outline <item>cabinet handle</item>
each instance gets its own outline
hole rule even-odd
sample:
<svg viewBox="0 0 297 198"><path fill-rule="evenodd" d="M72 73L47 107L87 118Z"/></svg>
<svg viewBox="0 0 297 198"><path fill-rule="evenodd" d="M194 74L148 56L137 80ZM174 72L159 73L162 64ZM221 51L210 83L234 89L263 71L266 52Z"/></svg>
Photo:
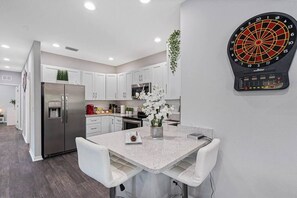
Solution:
<svg viewBox="0 0 297 198"><path fill-rule="evenodd" d="M91 128L91 130L96 130L98 128Z"/></svg>
<svg viewBox="0 0 297 198"><path fill-rule="evenodd" d="M166 83L166 94L168 94L168 88L167 90L168 85Z"/></svg>

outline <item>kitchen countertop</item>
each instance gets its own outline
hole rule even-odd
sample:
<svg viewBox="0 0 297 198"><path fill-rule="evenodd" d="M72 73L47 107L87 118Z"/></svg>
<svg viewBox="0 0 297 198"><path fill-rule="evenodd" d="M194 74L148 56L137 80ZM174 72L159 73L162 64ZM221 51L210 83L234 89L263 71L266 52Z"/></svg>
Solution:
<svg viewBox="0 0 297 198"><path fill-rule="evenodd" d="M206 129L194 128L179 127L169 126L164 126L164 138L161 140L156 140L151 138L150 133L150 128L146 127L138 128L125 131L122 131L99 135L87 139L93 142L107 147L111 153L151 173L158 174L169 168L187 156L195 152L200 148L208 144L210 142L204 139L196 140L187 138L187 134L195 132L200 132ZM127 131L137 131L140 135L142 139L143 144L127 145L125 143L125 135Z"/></svg>

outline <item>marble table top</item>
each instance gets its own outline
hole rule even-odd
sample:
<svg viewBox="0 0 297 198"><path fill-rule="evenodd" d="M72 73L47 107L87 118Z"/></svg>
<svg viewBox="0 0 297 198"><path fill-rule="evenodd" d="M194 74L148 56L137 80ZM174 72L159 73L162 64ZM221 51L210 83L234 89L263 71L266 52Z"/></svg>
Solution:
<svg viewBox="0 0 297 198"><path fill-rule="evenodd" d="M196 140L187 138L187 134L192 133L194 130L188 130L181 127L169 126L164 126L164 138L161 140L155 140L150 137L150 127L145 127L123 131L116 132L93 136L87 139L93 142L107 147L111 153L147 171L152 173L157 174L161 173L189 155L195 152L200 148L208 144L210 141L202 139L200 140ZM129 131L137 131L141 136L143 144L127 145L125 143L125 134Z"/></svg>

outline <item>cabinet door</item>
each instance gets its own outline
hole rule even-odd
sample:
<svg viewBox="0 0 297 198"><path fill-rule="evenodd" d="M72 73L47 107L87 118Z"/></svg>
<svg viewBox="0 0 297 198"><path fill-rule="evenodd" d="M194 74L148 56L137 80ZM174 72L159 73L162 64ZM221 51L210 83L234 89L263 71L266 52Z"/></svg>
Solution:
<svg viewBox="0 0 297 198"><path fill-rule="evenodd" d="M109 100L115 100L117 97L117 75L115 74L107 74L106 77L106 99Z"/></svg>
<svg viewBox="0 0 297 198"><path fill-rule="evenodd" d="M133 84L137 84L141 83L141 78L142 72L140 71L134 71L133 74Z"/></svg>
<svg viewBox="0 0 297 198"><path fill-rule="evenodd" d="M44 64L42 71L42 82L55 83L56 83L57 76L58 70L59 69L49 66L45 66Z"/></svg>
<svg viewBox="0 0 297 198"><path fill-rule="evenodd" d="M80 85L81 83L81 76L80 71L70 70L68 70L68 78L69 78L68 80L69 84Z"/></svg>
<svg viewBox="0 0 297 198"><path fill-rule="evenodd" d="M124 94L125 97L123 98L126 100L132 100L132 73L127 73L126 76L126 92Z"/></svg>
<svg viewBox="0 0 297 198"><path fill-rule="evenodd" d="M148 83L152 82L152 68L146 68L142 70L142 74L140 75L142 75L143 83Z"/></svg>
<svg viewBox="0 0 297 198"><path fill-rule="evenodd" d="M115 132L120 131L122 131L123 130L122 125L123 124L116 124L115 127Z"/></svg>
<svg viewBox="0 0 297 198"><path fill-rule="evenodd" d="M102 121L101 125L102 129L101 128L102 133L109 133L110 131L110 118L109 117L111 116L102 116Z"/></svg>
<svg viewBox="0 0 297 198"><path fill-rule="evenodd" d="M123 100L125 99L126 87L126 74L124 73L120 74L118 74L118 90L117 94L118 92L117 97L118 95L117 99L119 100Z"/></svg>
<svg viewBox="0 0 297 198"><path fill-rule="evenodd" d="M113 116L109 116L109 128L110 126L109 132L115 132L115 117Z"/></svg>
<svg viewBox="0 0 297 198"><path fill-rule="evenodd" d="M91 72L83 72L82 83L84 86L85 84L85 99L88 100L94 100L94 93L93 89L94 79L94 74Z"/></svg>
<svg viewBox="0 0 297 198"><path fill-rule="evenodd" d="M164 73L165 65L157 65L152 68L152 85L154 86L158 86L164 89L165 92L164 85Z"/></svg>
<svg viewBox="0 0 297 198"><path fill-rule="evenodd" d="M94 96L96 100L105 100L105 74L103 74L95 73L94 76Z"/></svg>

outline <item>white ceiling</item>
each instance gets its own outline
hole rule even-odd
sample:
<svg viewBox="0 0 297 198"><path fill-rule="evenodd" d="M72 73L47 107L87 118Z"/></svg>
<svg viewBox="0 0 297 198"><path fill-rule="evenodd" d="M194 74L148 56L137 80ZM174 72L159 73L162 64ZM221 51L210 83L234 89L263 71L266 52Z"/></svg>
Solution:
<svg viewBox="0 0 297 198"><path fill-rule="evenodd" d="M96 62L116 66L165 50L167 38L174 29L179 29L179 12L180 4L185 0L153 0L148 4L142 4L137 0L91 0L96 6L96 11L85 10L84 6L85 0L0 0L0 44L6 44L10 46L10 49L4 49L0 47L0 69L4 69L5 64L11 66L11 70L20 70L26 60L30 48L34 40L41 41L42 51L45 51L58 54ZM67 46L79 49L79 52L68 51L63 48ZM153 39L158 36L163 40L158 45ZM56 49L51 45L58 42L62 47ZM3 62L4 57L10 58L11 62ZM108 57L114 57L114 61L109 61Z"/></svg>

